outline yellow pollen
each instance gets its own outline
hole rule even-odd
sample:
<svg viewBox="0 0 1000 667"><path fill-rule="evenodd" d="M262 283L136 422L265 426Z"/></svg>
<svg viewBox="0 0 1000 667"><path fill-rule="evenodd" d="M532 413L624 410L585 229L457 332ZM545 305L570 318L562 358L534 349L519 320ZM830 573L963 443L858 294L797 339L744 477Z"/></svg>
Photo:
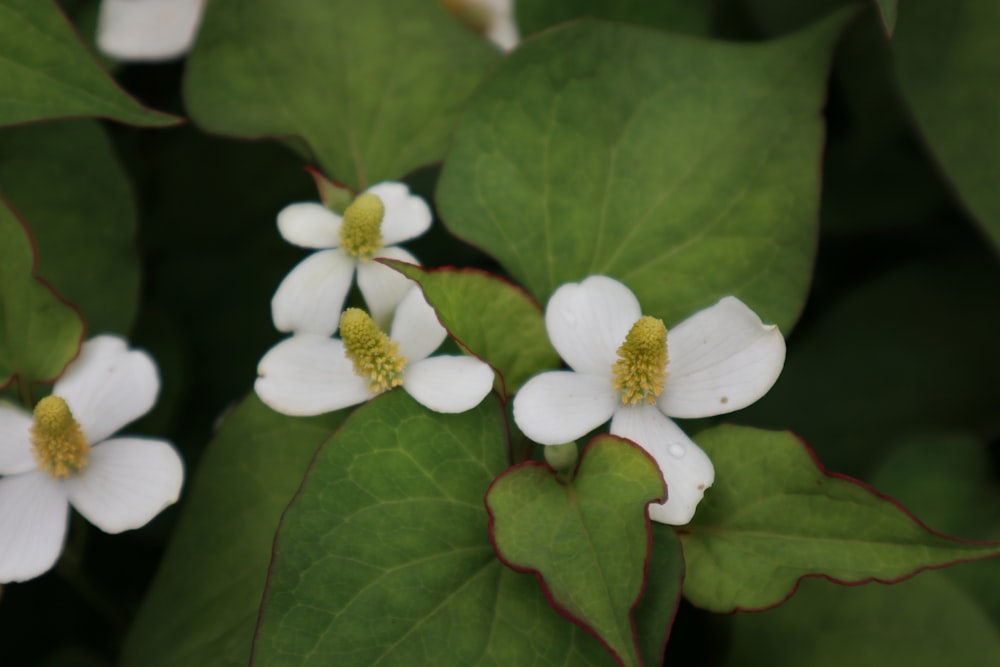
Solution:
<svg viewBox="0 0 1000 667"><path fill-rule="evenodd" d="M340 335L346 349L346 354L352 362L355 373L369 381L369 389L373 392L378 393L401 385L403 381L403 372L407 363L407 358L399 354L398 345L379 329L367 313L357 308L348 308L342 315L340 321Z"/></svg>
<svg viewBox="0 0 1000 667"><path fill-rule="evenodd" d="M345 210L340 231L341 246L345 251L363 261L370 260L383 246L380 228L384 215L384 206L382 200L376 195L365 193L357 197Z"/></svg>
<svg viewBox="0 0 1000 667"><path fill-rule="evenodd" d="M65 401L56 395L41 399L35 408L30 433L33 454L40 468L56 479L66 478L85 469L88 463L90 446Z"/></svg>
<svg viewBox="0 0 1000 667"><path fill-rule="evenodd" d="M662 320L648 316L643 316L633 324L624 342L617 351L619 359L612 366L612 379L614 389L620 392L622 403L626 405L634 405L644 400L651 404L655 403L657 398L663 391L668 373L666 369L668 360L667 345L667 330Z"/></svg>

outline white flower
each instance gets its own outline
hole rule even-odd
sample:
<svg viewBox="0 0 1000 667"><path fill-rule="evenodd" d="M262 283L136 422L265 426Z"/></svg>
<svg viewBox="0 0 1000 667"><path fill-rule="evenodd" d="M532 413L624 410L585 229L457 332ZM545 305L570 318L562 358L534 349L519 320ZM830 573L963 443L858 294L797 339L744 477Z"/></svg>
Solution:
<svg viewBox="0 0 1000 667"><path fill-rule="evenodd" d="M301 247L321 249L298 264L283 280L272 300L272 317L277 330L287 332L332 335L337 329L342 308L356 271L359 287L374 320L382 325L410 287L412 283L399 273L373 260L381 257L417 264L416 258L394 244L417 237L429 228L432 218L429 206L419 197L410 194L406 184L387 182L373 186L356 198L341 217L318 202L297 203L287 206L278 215L279 231L285 240Z"/></svg>
<svg viewBox="0 0 1000 667"><path fill-rule="evenodd" d="M104 334L85 342L78 357L54 385L52 395L39 401L33 415L16 406L0 403L0 542L0 582L23 581L41 575L53 566L62 550L70 505L101 530L112 534L142 526L178 498L183 479L183 465L177 452L168 442L151 438L111 437L116 431L145 414L154 405L160 383L154 361L143 351L129 350L124 339Z"/></svg>
<svg viewBox="0 0 1000 667"><path fill-rule="evenodd" d="M704 418L741 409L761 398L775 382L784 364L785 343L776 326L763 324L756 314L736 297L726 297L682 322L668 332L660 320L642 315L638 300L624 284L604 276L592 276L579 283L563 284L552 296L545 311L546 326L551 342L572 371L545 372L529 380L515 396L513 410L516 423L529 439L550 446L575 440L611 419L610 432L638 443L657 461L667 485L668 500L661 505L650 505L650 518L663 523L682 525L690 521L704 492L714 481L714 467L702 450L669 418Z"/></svg>
<svg viewBox="0 0 1000 667"><path fill-rule="evenodd" d="M107 56L126 62L152 62L176 59L187 53L193 42L201 21L205 0L103 0L99 12L96 42L99 49Z"/></svg>
<svg viewBox="0 0 1000 667"><path fill-rule="evenodd" d="M445 7L475 30L482 33L492 42L505 51L510 51L517 45L520 39L518 29L514 19L513 0L441 0Z"/></svg>
<svg viewBox="0 0 1000 667"><path fill-rule="evenodd" d="M389 336L380 331L369 316L359 309L346 309L341 318L339 339L312 334L298 334L279 343L265 354L259 364L255 391L264 403L281 413L298 416L315 415L361 403L399 385L422 405L437 412L454 413L467 411L479 404L492 388L494 376L488 364L470 356L430 356L441 344L447 335L419 288L412 286L395 311Z"/></svg>

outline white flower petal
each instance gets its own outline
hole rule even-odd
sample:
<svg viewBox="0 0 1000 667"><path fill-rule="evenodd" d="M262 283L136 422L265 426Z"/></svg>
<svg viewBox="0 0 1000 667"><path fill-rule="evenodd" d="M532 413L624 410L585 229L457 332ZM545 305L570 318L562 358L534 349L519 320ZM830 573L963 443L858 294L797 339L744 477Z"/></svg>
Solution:
<svg viewBox="0 0 1000 667"><path fill-rule="evenodd" d="M665 414L680 418L697 418L727 413L750 405L761 397L771 388L781 372L785 357L785 341L776 326L763 324L758 316L736 297L725 297L714 305L696 313L668 331L668 376L664 392L659 398L658 405Z"/></svg>
<svg viewBox="0 0 1000 667"><path fill-rule="evenodd" d="M492 389L494 378L492 370L487 364L471 356L436 356L411 364L406 368L403 381L403 387L412 397L427 408L440 413L458 413L467 411L478 405Z"/></svg>
<svg viewBox="0 0 1000 667"><path fill-rule="evenodd" d="M97 44L102 52L111 57L124 61L153 61L168 60L182 56L189 50L194 40L200 22L205 0L102 0L98 19Z"/></svg>
<svg viewBox="0 0 1000 667"><path fill-rule="evenodd" d="M255 391L262 401L273 409L284 414L296 416L316 415L361 403L373 397L366 380L355 374L352 362L347 358L342 340L307 334L287 338L269 350L259 362Z"/></svg>
<svg viewBox="0 0 1000 667"><path fill-rule="evenodd" d="M377 195L383 201L384 215L380 228L383 245L388 246L418 237L428 230L432 221L431 209L420 196L410 194L408 187L404 183L392 182L385 182L373 186L365 192Z"/></svg>
<svg viewBox="0 0 1000 667"><path fill-rule="evenodd" d="M388 323L393 312L414 283L404 275L376 261L360 262L358 268L358 285L368 307L369 313L378 326L383 327ZM413 255L401 248L394 246L384 248L377 254L376 258L385 258L403 261L412 264L420 264Z"/></svg>
<svg viewBox="0 0 1000 667"><path fill-rule="evenodd" d="M390 333L390 339L398 343L400 352L412 364L426 358L438 348L447 336L447 332L440 323L434 310L427 302L420 288L413 284L397 307Z"/></svg>
<svg viewBox="0 0 1000 667"><path fill-rule="evenodd" d="M514 399L513 412L515 421L522 432L532 440L545 445L563 444L575 440L609 420L620 404L618 393L613 389L609 377L568 371L551 371L533 377L519 390Z"/></svg>
<svg viewBox="0 0 1000 667"><path fill-rule="evenodd" d="M271 306L275 327L282 332L308 333L330 336L337 330L342 309L352 282L357 261L339 248L314 253L299 263L282 281L272 299Z"/></svg>
<svg viewBox="0 0 1000 667"><path fill-rule="evenodd" d="M159 391L160 381L155 362L143 350L129 349L125 340L114 335L99 335L83 343L79 357L68 366L53 388L53 394L64 399L89 442L96 444L147 413L154 405Z"/></svg>
<svg viewBox="0 0 1000 667"><path fill-rule="evenodd" d="M545 315L546 328L554 348L572 369L585 373L600 374L610 377L612 366L617 359L617 351L632 326L641 316L640 305L633 293L624 284L605 276L592 276L579 283L568 283L561 286L554 292L547 305Z"/></svg>
<svg viewBox="0 0 1000 667"><path fill-rule="evenodd" d="M65 491L57 481L40 471L0 478L0 583L23 581L39 576L52 568L61 553L68 522L68 504Z"/></svg>
<svg viewBox="0 0 1000 667"><path fill-rule="evenodd" d="M30 433L32 418L28 412L14 405L0 402L0 475L10 475L28 472L38 468L31 450Z"/></svg>
<svg viewBox="0 0 1000 667"><path fill-rule="evenodd" d="M650 519L672 525L684 525L690 521L707 488L714 483L714 466L706 454L671 420L660 412L655 406L643 404L618 410L612 420L610 433L630 439L644 448L658 464L667 486L667 501L662 504L649 504Z"/></svg>
<svg viewBox="0 0 1000 667"><path fill-rule="evenodd" d="M282 238L294 245L307 248L320 249L339 247L342 218L318 202L302 202L289 205L280 211L277 217L277 225Z"/></svg>
<svg viewBox="0 0 1000 667"><path fill-rule="evenodd" d="M162 440L142 438L113 438L91 448L89 465L80 473L63 481L72 506L90 522L108 534L142 527L178 499L184 476L183 465L179 455L170 443Z"/></svg>

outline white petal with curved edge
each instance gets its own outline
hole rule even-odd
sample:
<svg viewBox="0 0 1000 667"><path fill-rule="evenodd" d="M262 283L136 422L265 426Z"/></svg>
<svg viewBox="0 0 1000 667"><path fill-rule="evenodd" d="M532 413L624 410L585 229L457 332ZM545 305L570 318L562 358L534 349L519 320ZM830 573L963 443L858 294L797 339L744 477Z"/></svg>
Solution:
<svg viewBox="0 0 1000 667"><path fill-rule="evenodd" d="M16 406L0 401L0 475L9 475L23 473L36 469L37 465L31 450L30 431L32 423L32 417L28 412Z"/></svg>
<svg viewBox="0 0 1000 667"><path fill-rule="evenodd" d="M63 481L69 500L73 507L90 522L108 534L142 527L178 499L184 476L183 464L179 455L170 443L162 440L143 438L113 438L91 448L89 465L79 474Z"/></svg>
<svg viewBox="0 0 1000 667"><path fill-rule="evenodd" d="M437 356L428 358L408 366L404 375L403 388L416 400L427 408L440 413L458 413L467 411L477 406L492 389L494 380L493 371L487 364L471 356Z"/></svg>
<svg viewBox="0 0 1000 667"><path fill-rule="evenodd" d="M633 293L624 284L605 276L592 276L579 283L570 283L560 286L553 294L546 307L545 316L546 328L553 346L567 364L576 371L611 376L611 368L617 359L617 351L632 326L641 316L640 305Z"/></svg>
<svg viewBox="0 0 1000 667"><path fill-rule="evenodd" d="M617 408L621 407L618 392L614 391L608 377L567 371L551 371L532 377L515 395L513 407L514 419L521 431L531 439L543 445L563 444L575 440L609 420Z"/></svg>
<svg viewBox="0 0 1000 667"><path fill-rule="evenodd" d="M53 387L53 394L64 399L86 438L92 444L96 444L147 413L155 403L160 387L159 375L154 360L142 350L129 349L124 338L111 335L100 335L85 341L77 358L69 365Z"/></svg>
<svg viewBox="0 0 1000 667"><path fill-rule="evenodd" d="M375 395L368 389L367 381L354 373L352 362L346 356L342 340L307 334L287 338L269 350L258 364L258 377L254 388L259 398L271 408L286 415L305 416L321 414L364 402Z"/></svg>
<svg viewBox="0 0 1000 667"><path fill-rule="evenodd" d="M384 205L384 215L380 228L383 246L389 246L418 237L428 230L432 221L431 211L424 199L411 193L405 184L396 182L384 182L373 186L365 192L379 196Z"/></svg>
<svg viewBox="0 0 1000 667"><path fill-rule="evenodd" d="M103 0L100 9L96 39L99 49L108 56L124 61L157 61L174 59L184 55L190 48L194 40L201 18L205 0Z"/></svg>
<svg viewBox="0 0 1000 667"><path fill-rule="evenodd" d="M271 301L272 317L275 327L282 332L309 333L328 336L336 332L345 300L350 289L357 263L355 259L338 248L314 253L296 265L280 284Z"/></svg>
<svg viewBox="0 0 1000 667"><path fill-rule="evenodd" d="M280 211L277 218L279 232L284 240L296 246L315 249L325 249L338 247L340 243L340 230L342 223L342 218L318 202L301 202L289 205Z"/></svg>
<svg viewBox="0 0 1000 667"><path fill-rule="evenodd" d="M390 339L398 343L400 352L412 364L426 358L438 348L447 336L447 332L441 324L434 309L428 304L420 287L411 283L411 287L397 307L390 332Z"/></svg>
<svg viewBox="0 0 1000 667"><path fill-rule="evenodd" d="M654 405L642 404L621 409L613 416L610 433L630 439L644 448L658 464L667 486L667 500L664 504L650 503L649 508L650 518L661 523L673 525L683 525L690 522L705 490L714 483L714 466L708 457L674 422L664 415Z"/></svg>
<svg viewBox="0 0 1000 667"><path fill-rule="evenodd" d="M736 297L725 297L714 305L696 313L668 331L668 376L664 392L659 398L658 405L665 414L680 418L697 418L727 413L746 407L760 398L773 386L783 367L785 356L785 342L777 326L763 324L758 316Z"/></svg>
<svg viewBox="0 0 1000 667"><path fill-rule="evenodd" d="M358 264L358 285L368 307L370 315L380 328L384 328L388 323L394 311L409 289L414 286L414 282L399 272L374 260ZM413 264L419 265L418 261L413 255L399 247L387 247L380 251L376 257L398 260Z"/></svg>
<svg viewBox="0 0 1000 667"><path fill-rule="evenodd" d="M35 472L0 478L0 583L23 581L37 577L52 568L61 553L68 522L68 505L66 492L57 481L42 472Z"/></svg>

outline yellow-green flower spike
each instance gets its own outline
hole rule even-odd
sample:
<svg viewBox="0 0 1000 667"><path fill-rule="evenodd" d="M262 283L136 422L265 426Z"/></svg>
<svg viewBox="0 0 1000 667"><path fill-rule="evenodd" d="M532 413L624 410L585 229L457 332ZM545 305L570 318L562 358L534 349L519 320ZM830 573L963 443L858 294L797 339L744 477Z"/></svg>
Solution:
<svg viewBox="0 0 1000 667"><path fill-rule="evenodd" d="M55 479L66 478L83 470L88 464L90 446L65 401L56 395L41 399L35 408L30 433L33 454L39 467Z"/></svg>
<svg viewBox="0 0 1000 667"><path fill-rule="evenodd" d="M376 195L364 193L355 199L345 211L340 231L341 247L349 254L363 261L371 259L383 246L380 228L384 215L384 206L382 200Z"/></svg>
<svg viewBox="0 0 1000 667"><path fill-rule="evenodd" d="M355 373L369 381L369 389L376 394L401 385L403 381L403 372L408 360L399 353L397 344L378 328L367 313L357 308L349 308L343 312L340 321L340 335L345 345L347 357L351 359Z"/></svg>
<svg viewBox="0 0 1000 667"><path fill-rule="evenodd" d="M619 359L612 366L614 388L621 393L622 404L634 405L644 400L651 404L655 403L658 396L663 392L667 375L666 369L668 360L667 345L667 330L662 320L648 316L643 316L633 324L624 342L617 351Z"/></svg>

